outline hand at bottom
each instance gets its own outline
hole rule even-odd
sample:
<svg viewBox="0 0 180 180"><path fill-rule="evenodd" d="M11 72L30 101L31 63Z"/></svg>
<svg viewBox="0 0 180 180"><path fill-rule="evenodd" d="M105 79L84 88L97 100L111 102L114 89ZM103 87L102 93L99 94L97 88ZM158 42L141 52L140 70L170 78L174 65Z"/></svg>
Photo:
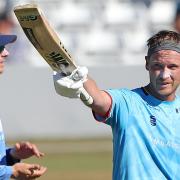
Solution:
<svg viewBox="0 0 180 180"><path fill-rule="evenodd" d="M17 163L11 167L13 167L13 173L12 178L19 180L32 180L41 176L46 172L47 168L39 165L37 164L33 164L21 163Z"/></svg>

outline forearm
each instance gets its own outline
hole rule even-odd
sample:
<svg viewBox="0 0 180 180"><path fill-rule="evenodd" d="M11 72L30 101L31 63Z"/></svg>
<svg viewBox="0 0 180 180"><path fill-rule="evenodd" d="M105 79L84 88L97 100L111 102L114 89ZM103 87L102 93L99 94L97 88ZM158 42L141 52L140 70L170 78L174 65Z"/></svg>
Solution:
<svg viewBox="0 0 180 180"><path fill-rule="evenodd" d="M57 93L58 94L65 97L72 98L80 98L85 105L92 108L93 111L101 115L105 115L108 111L111 105L111 99L109 95L105 92L100 90L96 84L94 80L92 80L88 75L87 77L88 72L87 68L83 67L78 67L77 69L72 72L70 76L64 76L64 74L56 72L55 71L53 77L55 89Z"/></svg>
<svg viewBox="0 0 180 180"><path fill-rule="evenodd" d="M88 78L88 79L83 85L86 90L93 99L93 104L91 105L90 106L94 112L99 113L97 114L105 115L109 109L111 105L111 100L108 94L105 92L99 89L95 81L89 77Z"/></svg>

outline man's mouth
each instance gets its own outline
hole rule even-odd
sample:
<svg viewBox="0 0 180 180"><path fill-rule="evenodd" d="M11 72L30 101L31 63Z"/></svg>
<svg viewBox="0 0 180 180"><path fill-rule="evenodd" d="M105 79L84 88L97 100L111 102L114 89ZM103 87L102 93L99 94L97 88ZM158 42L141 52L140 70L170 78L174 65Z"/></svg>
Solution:
<svg viewBox="0 0 180 180"><path fill-rule="evenodd" d="M159 86L162 88L166 88L172 84L173 83L167 82L163 82L159 83Z"/></svg>

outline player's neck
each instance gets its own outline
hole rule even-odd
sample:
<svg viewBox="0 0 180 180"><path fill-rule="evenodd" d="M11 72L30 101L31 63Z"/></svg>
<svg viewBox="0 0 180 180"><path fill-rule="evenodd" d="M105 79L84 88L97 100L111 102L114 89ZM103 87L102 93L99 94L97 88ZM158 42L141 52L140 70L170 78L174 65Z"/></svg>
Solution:
<svg viewBox="0 0 180 180"><path fill-rule="evenodd" d="M152 88L151 84L148 84L148 85L144 87L145 92L150 95L160 100L165 101L173 101L175 98L175 93L171 94L172 95L164 96L159 94Z"/></svg>

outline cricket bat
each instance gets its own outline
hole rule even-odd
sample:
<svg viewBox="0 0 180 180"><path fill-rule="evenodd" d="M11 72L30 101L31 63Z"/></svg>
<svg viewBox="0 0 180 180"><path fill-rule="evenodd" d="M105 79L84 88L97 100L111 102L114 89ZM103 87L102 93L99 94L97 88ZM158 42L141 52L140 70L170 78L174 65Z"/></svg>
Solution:
<svg viewBox="0 0 180 180"><path fill-rule="evenodd" d="M25 34L29 40L44 59L50 66L54 71L61 72L65 73L66 75L70 75L77 67L74 60L65 48L59 37L52 27L50 25L48 21L44 15L41 9L35 4L24 4L26 5L21 5L17 6L14 8L14 12ZM93 101L92 97L88 94L86 90L83 88L80 95L81 100L87 105L92 105Z"/></svg>

